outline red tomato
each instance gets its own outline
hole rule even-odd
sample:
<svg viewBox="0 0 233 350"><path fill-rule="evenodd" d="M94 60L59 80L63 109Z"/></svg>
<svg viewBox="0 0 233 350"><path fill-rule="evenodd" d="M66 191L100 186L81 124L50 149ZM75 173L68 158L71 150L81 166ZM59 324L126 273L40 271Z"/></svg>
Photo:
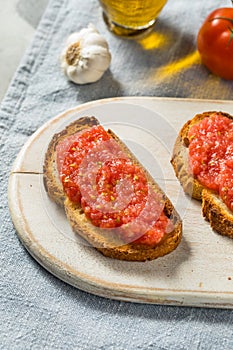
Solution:
<svg viewBox="0 0 233 350"><path fill-rule="evenodd" d="M219 8L212 12L205 20L202 26L199 31L197 41L198 49L203 63L210 71L219 76L225 79L232 80L233 78L233 8Z"/></svg>

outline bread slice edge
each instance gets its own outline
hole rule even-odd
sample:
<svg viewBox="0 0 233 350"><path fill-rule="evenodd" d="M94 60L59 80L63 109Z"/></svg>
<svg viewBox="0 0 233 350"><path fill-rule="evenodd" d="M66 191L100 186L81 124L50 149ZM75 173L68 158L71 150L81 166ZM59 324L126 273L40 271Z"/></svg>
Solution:
<svg viewBox="0 0 233 350"><path fill-rule="evenodd" d="M186 122L180 131L175 143L171 160L175 173L185 192L189 196L202 202L202 214L210 224L213 230L223 235L233 238L233 214L222 201L217 193L206 188L189 172L188 165L188 144L189 146L188 134L190 127L207 117L210 117L214 112L233 120L233 117L227 113L223 112L210 111L195 115L194 118Z"/></svg>
<svg viewBox="0 0 233 350"><path fill-rule="evenodd" d="M59 178L57 173L56 162L56 145L67 137L73 134L99 124L98 120L94 117L83 117L67 126L64 130L54 135L49 145L45 156L44 167L44 185L50 199L60 206L63 206L68 220L73 230L103 254L109 257L121 260L136 261L141 261L152 260L172 252L176 248L180 242L182 237L182 222L179 215L171 202L165 194L147 171L140 163L124 143L110 130L107 131L114 140L120 145L123 150L132 161L143 169L147 177L148 181L156 192L161 194L165 203L164 212L173 222L174 228L172 232L166 234L160 243L153 247L133 243L127 244L124 242L107 235L100 229L91 224L83 212L80 206L73 203L67 198L64 192Z"/></svg>

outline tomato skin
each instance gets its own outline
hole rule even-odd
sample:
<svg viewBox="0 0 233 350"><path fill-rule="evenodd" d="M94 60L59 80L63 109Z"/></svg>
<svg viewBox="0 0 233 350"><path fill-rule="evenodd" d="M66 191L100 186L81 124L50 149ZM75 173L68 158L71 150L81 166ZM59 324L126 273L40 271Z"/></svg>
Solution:
<svg viewBox="0 0 233 350"><path fill-rule="evenodd" d="M203 64L213 73L225 79L229 80L233 80L233 39L231 39L233 28L233 8L219 8L209 14L202 25L199 31L197 39L197 45ZM223 17L227 18L232 19L232 21L225 19L221 19L218 17Z"/></svg>

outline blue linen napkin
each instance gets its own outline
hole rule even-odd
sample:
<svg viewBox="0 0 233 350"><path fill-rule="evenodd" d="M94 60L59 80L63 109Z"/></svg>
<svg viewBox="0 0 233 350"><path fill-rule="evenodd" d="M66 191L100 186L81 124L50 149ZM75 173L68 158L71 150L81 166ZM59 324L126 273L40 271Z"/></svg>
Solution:
<svg viewBox="0 0 233 350"><path fill-rule="evenodd" d="M229 310L186 308L139 304L108 300L85 293L62 282L43 269L26 251L16 236L7 207L7 182L12 163L20 149L31 134L45 122L66 109L87 101L116 96L160 96L231 100L233 91L233 82L225 81L211 74L200 63L196 54L196 36L200 25L208 13L218 6L230 6L228 1L197 0L191 3L184 0L168 1L157 22L152 42L146 40L130 41L114 37L106 28L102 18L100 7L97 0L51 0L39 25L32 43L25 55L13 79L0 110L1 148L0 224L1 228L0 247L0 267L1 271L0 290L0 349L168 349L233 349L233 312ZM93 84L78 86L67 81L60 70L59 56L66 38L72 32L87 26L91 21L106 38L112 54L112 65L100 81ZM166 39L163 46L159 46L159 36Z"/></svg>

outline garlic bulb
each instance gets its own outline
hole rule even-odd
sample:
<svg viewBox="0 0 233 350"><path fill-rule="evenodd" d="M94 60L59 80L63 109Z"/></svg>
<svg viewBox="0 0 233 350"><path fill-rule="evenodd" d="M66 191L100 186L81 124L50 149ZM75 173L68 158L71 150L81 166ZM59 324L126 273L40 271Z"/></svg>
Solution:
<svg viewBox="0 0 233 350"><path fill-rule="evenodd" d="M110 55L108 44L104 38L103 38L91 23L87 28L82 29L80 32L76 32L70 35L67 40L67 45L62 53L61 60L61 66L68 79L78 84L84 84L94 82L100 79L104 73L109 67L111 60L111 53Z"/></svg>

